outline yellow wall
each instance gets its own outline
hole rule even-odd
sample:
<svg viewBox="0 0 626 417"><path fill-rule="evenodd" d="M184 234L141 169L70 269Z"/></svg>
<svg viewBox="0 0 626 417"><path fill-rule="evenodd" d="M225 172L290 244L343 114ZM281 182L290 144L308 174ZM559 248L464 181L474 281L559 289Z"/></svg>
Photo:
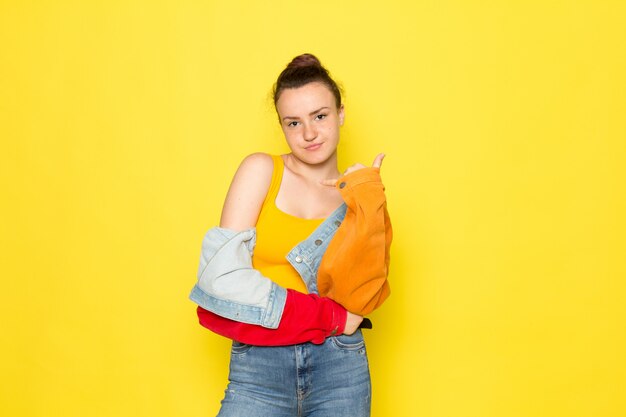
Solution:
<svg viewBox="0 0 626 417"><path fill-rule="evenodd" d="M227 376L228 342L198 326L188 293L194 281L202 236L217 220L228 184L240 159L254 151L285 152L268 94L276 75L295 54L315 52L345 86L347 118L340 149L342 167L357 161L369 163L379 150L387 153L383 171L395 232L391 277L393 293L387 304L372 316L376 329L367 335L374 389L373 416L482 417L622 416L626 414L626 29L626 3L619 1L376 1L293 2L199 1L1 1L0 6L0 253L2 285L0 289L0 416L208 416L216 414Z"/></svg>

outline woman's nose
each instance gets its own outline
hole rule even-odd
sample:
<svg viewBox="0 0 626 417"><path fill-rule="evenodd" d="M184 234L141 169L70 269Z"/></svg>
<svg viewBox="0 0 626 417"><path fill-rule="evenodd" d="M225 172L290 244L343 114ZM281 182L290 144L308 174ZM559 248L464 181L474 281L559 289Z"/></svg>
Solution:
<svg viewBox="0 0 626 417"><path fill-rule="evenodd" d="M303 134L304 138L305 141L309 142L313 140L317 137L317 132L313 125L307 124L304 125L304 130Z"/></svg>

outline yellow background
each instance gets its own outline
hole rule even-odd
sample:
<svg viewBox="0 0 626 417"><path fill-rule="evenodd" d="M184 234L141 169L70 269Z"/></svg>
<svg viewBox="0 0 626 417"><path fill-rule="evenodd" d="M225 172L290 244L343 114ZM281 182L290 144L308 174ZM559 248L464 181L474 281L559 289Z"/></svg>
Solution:
<svg viewBox="0 0 626 417"><path fill-rule="evenodd" d="M396 235L392 255L392 297L372 318L376 328L367 334L374 393L373 416L476 417L626 416L626 16L625 1L409 1L378 2L346 1L293 2L199 1L1 1L0 6L0 258L1 262L0 315L0 416L210 416L216 414L226 381L229 342L199 327L188 293L194 282L203 233L218 222L223 198L238 162L251 151L286 152L268 94L276 76L293 55L315 52L346 89L346 121L340 147L342 169L356 161L369 163L379 150L388 154L382 169Z"/></svg>

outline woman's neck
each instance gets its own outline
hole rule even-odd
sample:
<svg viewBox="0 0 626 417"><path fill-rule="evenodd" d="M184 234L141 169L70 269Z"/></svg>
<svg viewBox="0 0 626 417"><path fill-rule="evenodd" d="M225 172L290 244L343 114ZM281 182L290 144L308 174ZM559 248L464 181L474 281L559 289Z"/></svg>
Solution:
<svg viewBox="0 0 626 417"><path fill-rule="evenodd" d="M337 165L337 153L335 152L325 161L318 164L309 164L299 159L291 153L284 155L285 156L284 160L286 168L295 174L311 182L319 183L322 180L338 178L340 174Z"/></svg>

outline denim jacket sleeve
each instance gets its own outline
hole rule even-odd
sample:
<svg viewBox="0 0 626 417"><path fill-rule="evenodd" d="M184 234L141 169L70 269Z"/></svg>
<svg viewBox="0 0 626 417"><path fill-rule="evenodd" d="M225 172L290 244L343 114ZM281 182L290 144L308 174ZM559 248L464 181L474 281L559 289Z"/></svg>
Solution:
<svg viewBox="0 0 626 417"><path fill-rule="evenodd" d="M228 319L244 323L259 325L271 329L277 328L281 319L287 296L287 290L279 286L252 267L252 255L256 240L256 232L254 228L239 232L215 226L207 232L203 240L197 283L192 290L189 298L203 308Z"/></svg>

